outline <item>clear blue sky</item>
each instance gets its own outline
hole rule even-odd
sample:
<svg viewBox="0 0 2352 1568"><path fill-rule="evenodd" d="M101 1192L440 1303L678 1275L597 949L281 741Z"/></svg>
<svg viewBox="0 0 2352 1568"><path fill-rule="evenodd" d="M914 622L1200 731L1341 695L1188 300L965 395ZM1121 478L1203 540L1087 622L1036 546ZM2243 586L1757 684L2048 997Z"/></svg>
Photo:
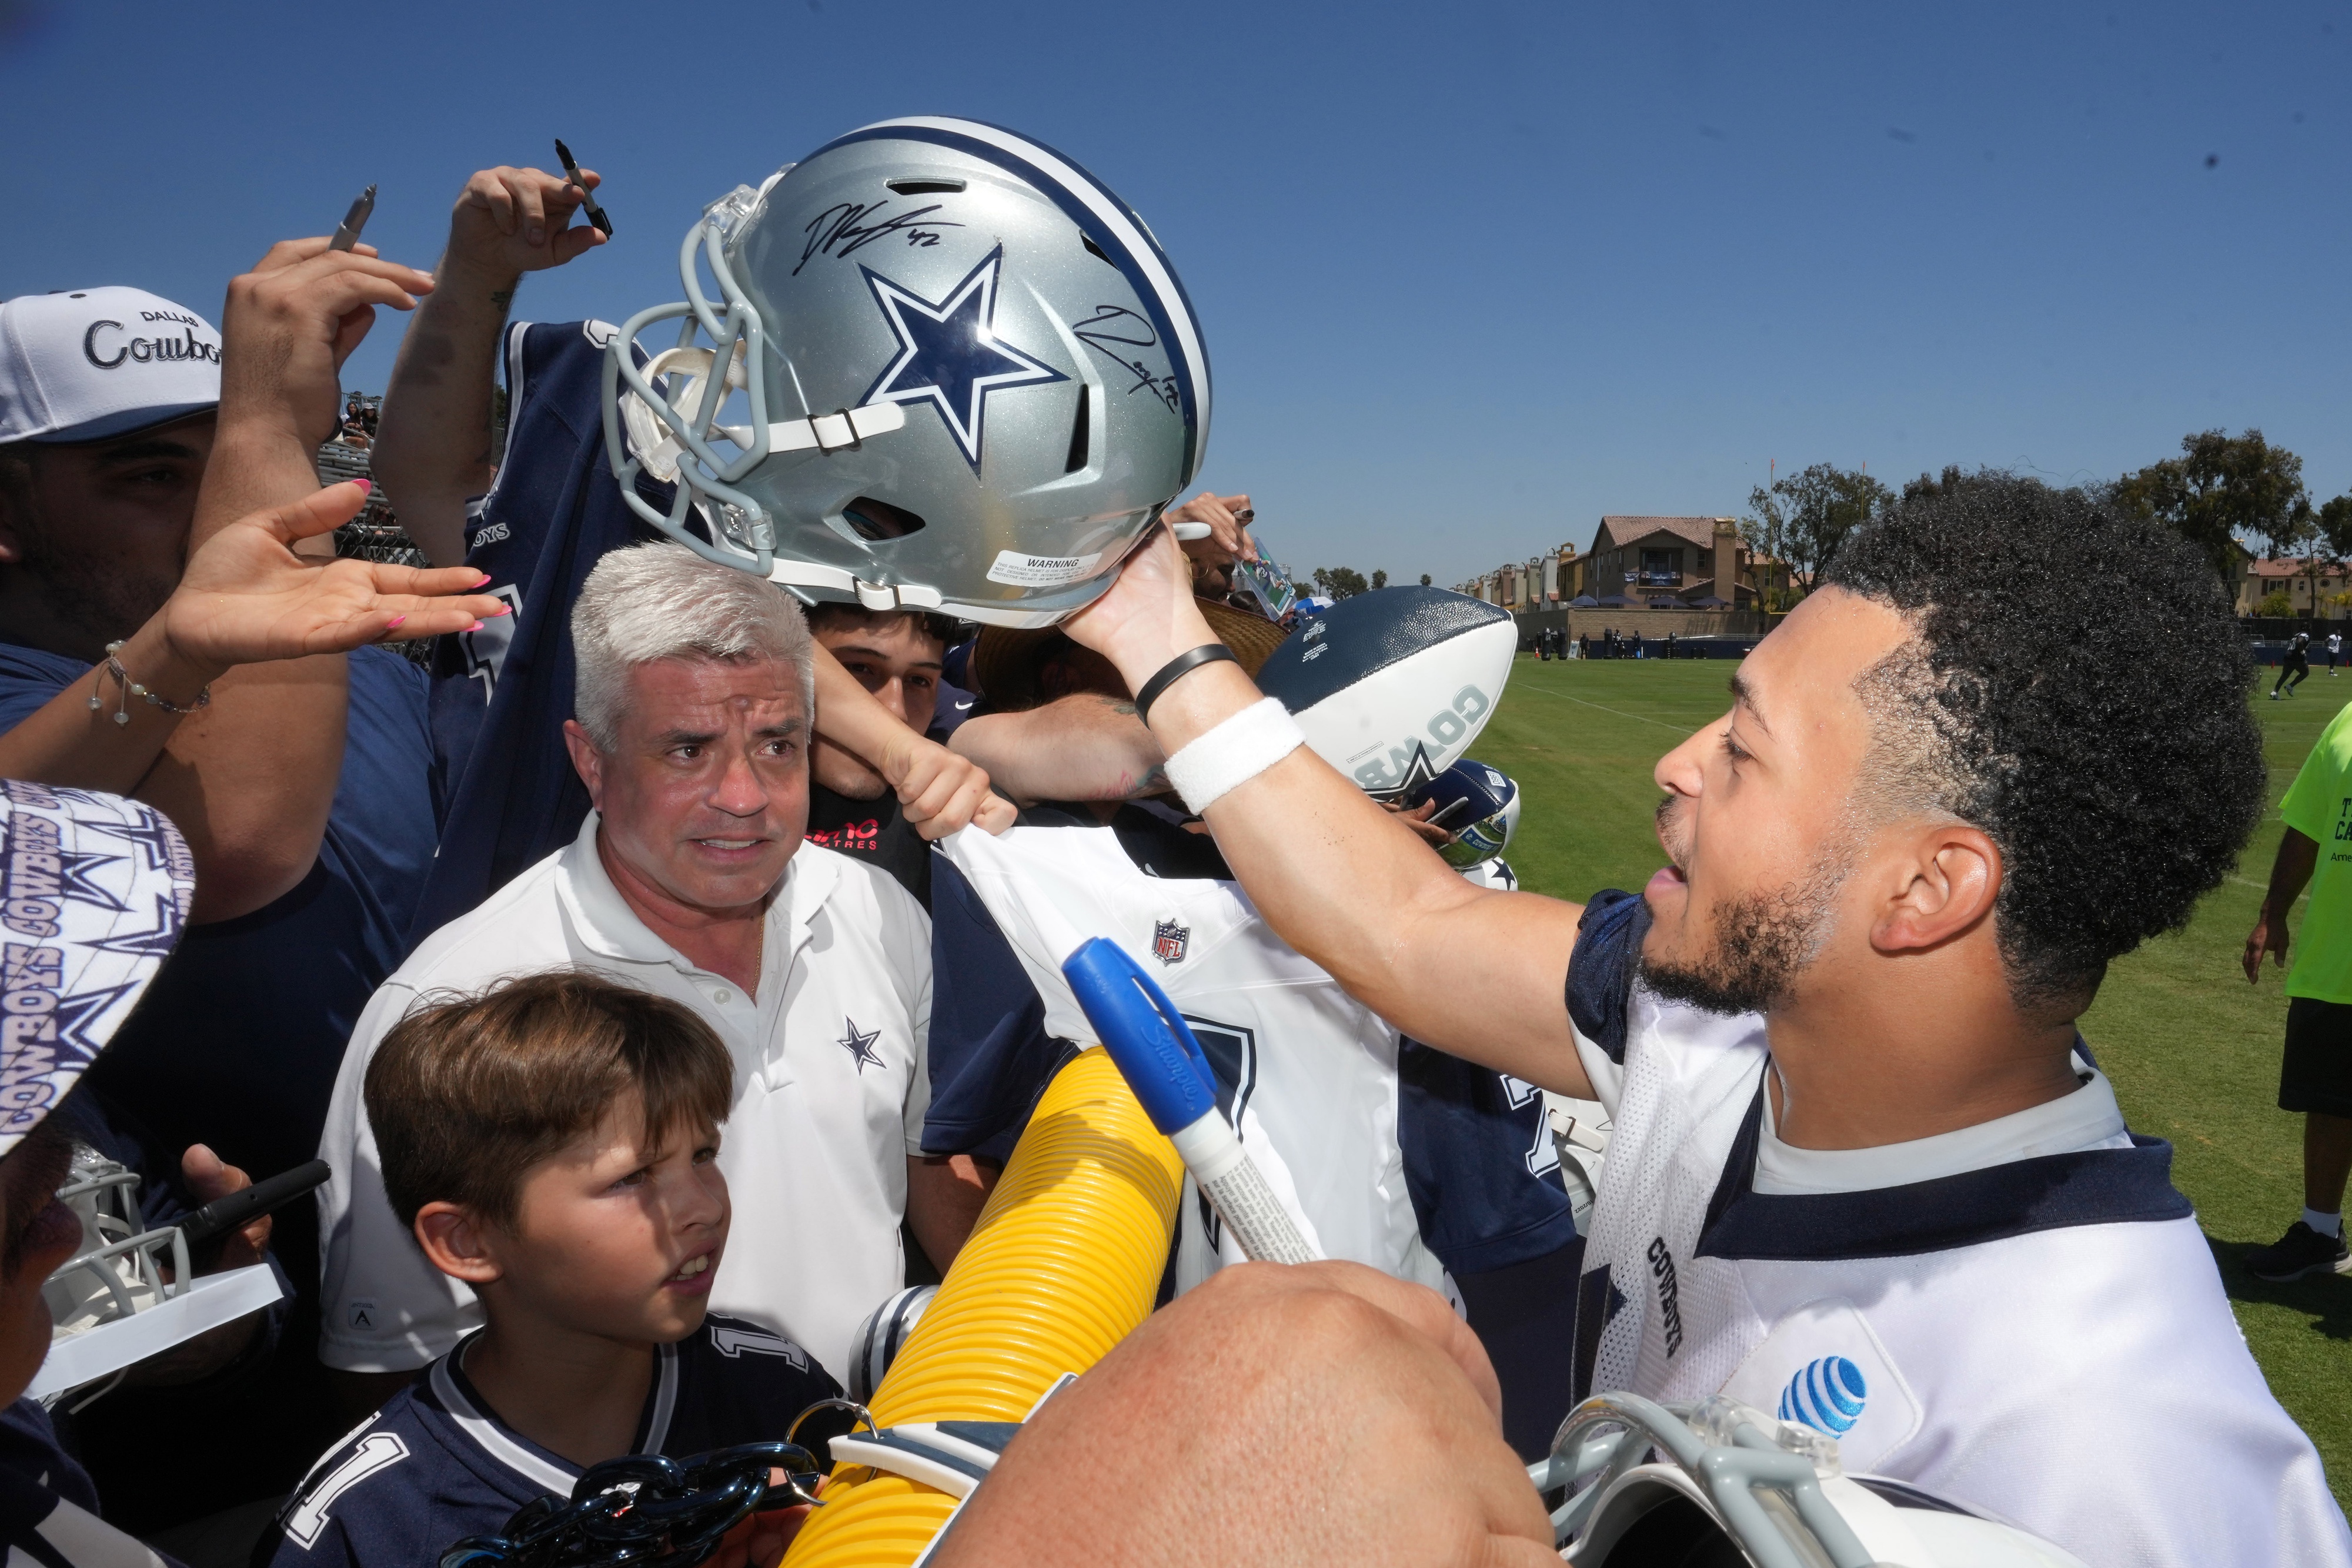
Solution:
<svg viewBox="0 0 2352 1568"><path fill-rule="evenodd" d="M618 242L527 287L518 310L535 319L610 318L677 296L676 247L702 203L864 121L910 111L971 115L1020 128L1087 163L1149 217L1205 319L1218 395L1206 483L1253 493L1266 542L1298 570L1332 563L1449 582L1567 539L1588 544L1601 513L1737 513L1768 470L1828 459L1895 480L1947 464L2016 465L2061 481L2105 476L2167 455L2191 429L2254 426L2302 455L2318 498L2352 486L2352 5L1853 6L1194 4L864 3L274 5L0 0L0 295L101 283L140 284L216 316L223 282L279 235L326 232L362 183L382 186L369 237L396 257L431 266L455 192L478 165L550 161L556 134L603 172ZM347 385L381 389L401 323L385 319L348 368Z"/></svg>

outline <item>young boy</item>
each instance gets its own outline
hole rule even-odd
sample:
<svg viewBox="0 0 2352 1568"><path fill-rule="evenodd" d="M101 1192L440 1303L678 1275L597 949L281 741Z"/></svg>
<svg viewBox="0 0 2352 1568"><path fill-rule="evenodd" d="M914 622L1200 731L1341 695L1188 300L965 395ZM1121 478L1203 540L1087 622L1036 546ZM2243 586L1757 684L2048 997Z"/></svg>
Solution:
<svg viewBox="0 0 2352 1568"><path fill-rule="evenodd" d="M803 1408L841 1390L801 1347L746 1322L707 1314L706 1302L727 1241L730 1201L714 1157L731 1096L731 1060L706 1024L677 1003L585 974L563 971L513 979L480 996L424 1007L394 1028L369 1067L364 1092L388 1197L431 1263L475 1291L488 1321L322 1458L289 1500L256 1560L288 1568L430 1563L462 1536L499 1531L515 1510L546 1493L568 1495L583 1469L631 1452L687 1456L745 1442L781 1439Z"/></svg>

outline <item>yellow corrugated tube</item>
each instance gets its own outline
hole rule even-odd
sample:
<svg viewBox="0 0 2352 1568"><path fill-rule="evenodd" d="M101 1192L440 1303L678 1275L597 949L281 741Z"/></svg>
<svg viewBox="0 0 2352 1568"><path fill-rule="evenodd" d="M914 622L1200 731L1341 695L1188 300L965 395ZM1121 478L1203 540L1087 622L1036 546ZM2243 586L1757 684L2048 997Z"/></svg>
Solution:
<svg viewBox="0 0 2352 1568"><path fill-rule="evenodd" d="M1150 1313L1171 1239L1183 1168L1169 1140L1155 1130L1107 1051L1088 1049L1064 1067L1044 1095L967 1242L877 1390L871 1409L878 1427L919 1420L1022 1420L1059 1376L1089 1368ZM783 1563L786 1568L887 1568L912 1563L953 1510L956 1499L934 1489L864 1467L840 1466Z"/></svg>

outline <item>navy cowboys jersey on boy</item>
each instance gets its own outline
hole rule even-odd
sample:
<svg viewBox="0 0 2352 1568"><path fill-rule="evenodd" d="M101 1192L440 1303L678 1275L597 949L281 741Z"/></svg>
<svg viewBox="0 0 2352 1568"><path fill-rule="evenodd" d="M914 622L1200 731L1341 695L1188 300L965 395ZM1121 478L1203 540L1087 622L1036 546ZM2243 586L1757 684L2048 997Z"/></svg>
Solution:
<svg viewBox="0 0 2352 1568"><path fill-rule="evenodd" d="M581 1470L500 1423L461 1370L469 1336L318 1462L280 1511L253 1560L278 1568L415 1568L437 1562L442 1550L467 1535L498 1532L516 1511L544 1494L568 1495ZM711 1314L696 1333L676 1344L662 1346L631 1451L684 1457L743 1443L783 1439L796 1416L816 1401L839 1396L839 1385L802 1347L749 1322Z"/></svg>
<svg viewBox="0 0 2352 1568"><path fill-rule="evenodd" d="M1590 1228L1576 1332L1577 1393L1624 1390L1659 1401L1696 1401L1717 1392L1836 1437L1846 1470L1889 1477L2019 1525L2091 1563L2121 1564L2352 1563L2352 1542L2312 1445L2274 1400L2244 1344L2189 1205L2168 1183L2169 1146L2128 1134L2109 1087L2079 1049L2075 1093L1976 1127L1879 1149L1810 1152L1780 1143L1764 1088L1770 1055L1761 1016L1721 1017L1654 997L1636 978L1647 910L1638 896L1608 892L1589 905L1569 973L1568 1001L1578 1052L1615 1128Z"/></svg>

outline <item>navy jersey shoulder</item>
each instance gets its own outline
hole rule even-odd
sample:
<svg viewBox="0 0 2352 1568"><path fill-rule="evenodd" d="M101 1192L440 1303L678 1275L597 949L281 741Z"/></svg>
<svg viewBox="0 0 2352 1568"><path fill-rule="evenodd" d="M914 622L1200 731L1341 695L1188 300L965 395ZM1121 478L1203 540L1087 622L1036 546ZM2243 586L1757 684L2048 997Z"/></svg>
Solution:
<svg viewBox="0 0 2352 1568"><path fill-rule="evenodd" d="M0 1469L6 1469L28 1484L95 1514L100 1510L96 1490L85 1469L64 1449L47 1410L35 1400L21 1397L0 1413Z"/></svg>
<svg viewBox="0 0 2352 1568"><path fill-rule="evenodd" d="M1597 894L1588 904L1581 917L1567 977L1566 1000L1570 1019L1578 1030L1602 1049L1612 1061L1622 1063L1626 1045L1628 1009L1632 984L1637 974L1642 943L1651 920L1644 902L1639 895L1612 889Z"/></svg>
<svg viewBox="0 0 2352 1568"><path fill-rule="evenodd" d="M464 1536L498 1532L515 1511L544 1494L569 1493L579 1469L501 1425L480 1396L446 1356L321 1459L281 1510L254 1560L278 1568L401 1568L437 1561L440 1552ZM801 1411L840 1392L835 1381L802 1348L750 1322L712 1315L693 1336L662 1351L638 1427L636 1449L680 1458L749 1442L782 1439Z"/></svg>
<svg viewBox="0 0 2352 1568"><path fill-rule="evenodd" d="M1072 1046L1046 1032L1043 1002L980 895L952 862L941 855L931 867L932 1001L928 1051L931 1094L922 1134L923 1148L930 1155L971 1154L1001 1165L1006 1162L1032 1108Z"/></svg>
<svg viewBox="0 0 2352 1568"><path fill-rule="evenodd" d="M1456 1277L1508 1268L1554 1252L1578 1239L1573 1211L1562 1181L1540 1089L1405 1038L1399 1049L1398 1134L1407 1186L1425 1246Z"/></svg>
<svg viewBox="0 0 2352 1568"><path fill-rule="evenodd" d="M677 1345L677 1397L660 1451L681 1457L750 1442L783 1440L794 1419L813 1404L842 1396L839 1383L805 1349L761 1324L716 1313L707 1316L703 1329ZM804 1443L814 1429L828 1434L840 1427L814 1420L801 1435Z"/></svg>
<svg viewBox="0 0 2352 1568"><path fill-rule="evenodd" d="M467 1438L455 1414L435 1396L428 1374L400 1392L318 1462L285 1503L252 1554L257 1568L323 1568L341 1564L384 1568L437 1561L441 1552L463 1536L498 1532L517 1510L551 1489L496 1461Z"/></svg>
<svg viewBox="0 0 2352 1568"><path fill-rule="evenodd" d="M512 325L506 338L505 369L509 403L507 445L490 492L468 511L466 563L491 577L488 591L507 601L510 614L485 623L481 631L442 637L435 653L432 724L442 846L415 923L418 939L468 911L520 872L572 841L590 805L562 742L562 725L572 714L574 674L568 619L583 580L604 553L658 536L630 511L606 460L602 434L601 377L609 327L592 322ZM646 480L640 493L667 507L670 491Z"/></svg>

